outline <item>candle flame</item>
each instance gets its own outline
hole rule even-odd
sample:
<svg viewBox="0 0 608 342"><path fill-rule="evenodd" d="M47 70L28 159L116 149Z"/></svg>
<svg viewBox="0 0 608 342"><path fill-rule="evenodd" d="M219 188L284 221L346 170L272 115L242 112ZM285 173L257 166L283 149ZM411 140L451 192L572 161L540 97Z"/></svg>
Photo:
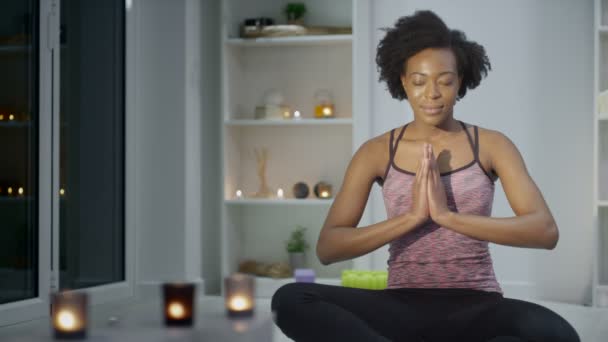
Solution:
<svg viewBox="0 0 608 342"><path fill-rule="evenodd" d="M324 107L323 110L323 114L327 116L331 115L332 113L332 111L330 107Z"/></svg>
<svg viewBox="0 0 608 342"><path fill-rule="evenodd" d="M249 308L250 307L250 303L248 299L243 296L238 296L238 295L233 297L230 301L230 305L231 309L238 311L241 311Z"/></svg>
<svg viewBox="0 0 608 342"><path fill-rule="evenodd" d="M299 110L298 112L297 109L294 113L294 118L300 118L301 114Z"/></svg>
<svg viewBox="0 0 608 342"><path fill-rule="evenodd" d="M60 193L61 196L65 195L65 190L64 189L60 189L59 193Z"/></svg>
<svg viewBox="0 0 608 342"><path fill-rule="evenodd" d="M168 310L169 315L173 318L178 319L183 318L185 315L185 311L184 306L180 303L174 302L169 305Z"/></svg>
<svg viewBox="0 0 608 342"><path fill-rule="evenodd" d="M283 189L279 188L277 192L277 197L282 198L284 197L284 193Z"/></svg>
<svg viewBox="0 0 608 342"><path fill-rule="evenodd" d="M241 190L237 190L236 192L236 196L237 198L241 198L242 196L243 195Z"/></svg>
<svg viewBox="0 0 608 342"><path fill-rule="evenodd" d="M19 190L18 191L19 195L23 195L24 191L25 190L21 187L17 189Z"/></svg>
<svg viewBox="0 0 608 342"><path fill-rule="evenodd" d="M321 193L321 197L329 197L329 192L327 191L322 191Z"/></svg>
<svg viewBox="0 0 608 342"><path fill-rule="evenodd" d="M58 328L62 329L63 330L73 330L75 329L77 325L77 321L75 316L74 313L68 310L61 310L57 315L57 320L56 320Z"/></svg>
<svg viewBox="0 0 608 342"><path fill-rule="evenodd" d="M9 115L9 120L12 120L10 121L14 120L14 115L12 114Z"/></svg>

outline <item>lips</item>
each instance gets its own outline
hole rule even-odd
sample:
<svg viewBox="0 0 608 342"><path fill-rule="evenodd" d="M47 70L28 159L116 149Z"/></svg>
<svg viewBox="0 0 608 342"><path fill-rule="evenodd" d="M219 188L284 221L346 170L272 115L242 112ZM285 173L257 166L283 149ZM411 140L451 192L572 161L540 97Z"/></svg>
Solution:
<svg viewBox="0 0 608 342"><path fill-rule="evenodd" d="M443 108L443 106L421 106L420 108L427 114L432 115L436 115L441 113Z"/></svg>

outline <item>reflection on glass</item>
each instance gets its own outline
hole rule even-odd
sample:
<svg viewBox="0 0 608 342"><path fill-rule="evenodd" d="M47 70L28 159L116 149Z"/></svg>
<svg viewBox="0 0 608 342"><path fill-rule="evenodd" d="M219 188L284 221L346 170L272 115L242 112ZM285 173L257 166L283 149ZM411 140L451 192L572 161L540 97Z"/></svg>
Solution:
<svg viewBox="0 0 608 342"><path fill-rule="evenodd" d="M124 280L124 48L124 0L85 1L77 0L62 0L61 11L60 142L60 237L60 289L75 289L117 282Z"/></svg>
<svg viewBox="0 0 608 342"><path fill-rule="evenodd" d="M0 15L0 304L36 297L38 269L37 254L38 236L37 232L38 222L38 163L38 24L39 17L38 1L30 0L3 0Z"/></svg>

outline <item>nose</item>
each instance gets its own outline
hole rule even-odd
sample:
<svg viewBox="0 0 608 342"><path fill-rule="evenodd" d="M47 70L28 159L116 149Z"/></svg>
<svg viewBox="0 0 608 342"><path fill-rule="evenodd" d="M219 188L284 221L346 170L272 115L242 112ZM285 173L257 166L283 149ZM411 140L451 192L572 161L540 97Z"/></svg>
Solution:
<svg viewBox="0 0 608 342"><path fill-rule="evenodd" d="M425 90L425 96L430 99L435 99L440 97L442 95L440 94L438 85L434 82L428 82L427 86Z"/></svg>

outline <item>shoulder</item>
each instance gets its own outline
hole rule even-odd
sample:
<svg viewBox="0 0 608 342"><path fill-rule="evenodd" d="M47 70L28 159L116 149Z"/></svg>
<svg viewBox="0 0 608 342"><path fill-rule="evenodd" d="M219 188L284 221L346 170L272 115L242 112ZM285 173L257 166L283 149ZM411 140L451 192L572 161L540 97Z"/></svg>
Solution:
<svg viewBox="0 0 608 342"><path fill-rule="evenodd" d="M387 157L389 154L390 137L391 131L387 131L368 140L361 145L357 152L363 154L368 155L371 157L379 157L386 153Z"/></svg>
<svg viewBox="0 0 608 342"><path fill-rule="evenodd" d="M486 128L478 127L478 132L480 145L486 147L490 151L494 153L499 153L506 148L515 148L515 145L511 139L503 133L499 131Z"/></svg>
<svg viewBox="0 0 608 342"><path fill-rule="evenodd" d="M366 141L360 146L353 157L353 162L357 162L365 164L366 168L372 169L375 175L382 176L390 158L389 146L391 142L391 129ZM398 131L398 127L395 131Z"/></svg>
<svg viewBox="0 0 608 342"><path fill-rule="evenodd" d="M495 169L498 161L505 160L515 157L522 158L516 146L508 136L500 131L486 128L478 127L478 131L480 151L480 159L482 154L484 154L488 161L492 169Z"/></svg>

